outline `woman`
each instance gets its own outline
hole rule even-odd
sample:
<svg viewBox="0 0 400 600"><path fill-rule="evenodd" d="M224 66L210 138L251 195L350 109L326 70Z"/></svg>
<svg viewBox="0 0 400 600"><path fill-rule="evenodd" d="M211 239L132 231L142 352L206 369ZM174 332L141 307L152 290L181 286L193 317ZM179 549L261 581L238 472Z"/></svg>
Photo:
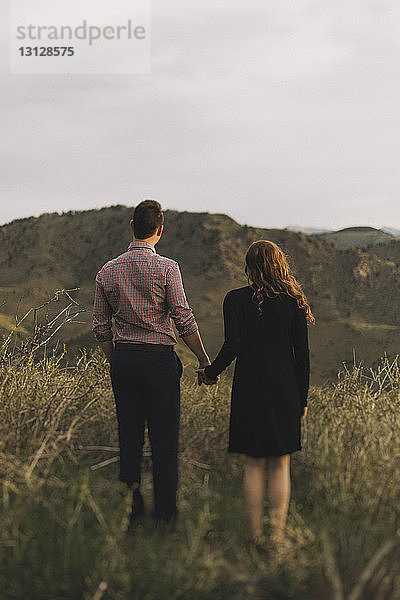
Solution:
<svg viewBox="0 0 400 600"><path fill-rule="evenodd" d="M270 241L263 240L252 243L246 255L246 270L249 286L227 292L224 302L225 341L213 363L200 373L203 383L210 384L215 382L220 374L237 357L232 390L229 447L229 451L247 455L244 473L244 494L248 512L252 538L256 543L263 537L263 508L266 473L268 477L268 495L270 503L271 538L277 543L281 540L287 515L290 493L290 454L301 449L301 420L306 417L309 380L309 356L307 324L315 321L305 296L291 272L284 254L276 244Z"/></svg>

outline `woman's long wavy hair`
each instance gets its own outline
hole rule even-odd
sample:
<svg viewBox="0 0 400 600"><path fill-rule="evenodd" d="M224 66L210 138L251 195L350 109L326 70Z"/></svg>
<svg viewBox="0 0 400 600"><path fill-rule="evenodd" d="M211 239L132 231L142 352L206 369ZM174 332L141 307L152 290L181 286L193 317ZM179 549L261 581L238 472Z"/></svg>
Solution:
<svg viewBox="0 0 400 600"><path fill-rule="evenodd" d="M253 298L258 307L259 313L262 314L262 304L264 301L264 293L268 297L275 297L282 293L286 293L297 301L298 306L304 310L308 323L315 323L315 319L313 315L310 307L300 285L292 274L286 257L284 253L278 245L270 241L264 240L260 240L253 243L249 248L246 255L246 267L245 271L250 285L254 291Z"/></svg>

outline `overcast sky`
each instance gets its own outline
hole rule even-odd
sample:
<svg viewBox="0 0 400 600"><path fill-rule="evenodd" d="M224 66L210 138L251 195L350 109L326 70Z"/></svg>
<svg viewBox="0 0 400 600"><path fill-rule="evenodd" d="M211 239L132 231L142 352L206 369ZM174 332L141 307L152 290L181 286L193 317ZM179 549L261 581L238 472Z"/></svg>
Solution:
<svg viewBox="0 0 400 600"><path fill-rule="evenodd" d="M399 0L291 0L152 0L152 71L150 75L10 75L8 63L8 9L3 0L0 10L1 54L0 223L45 212L87 209L117 204L133 206L145 197L157 198L166 208L227 213L240 222L269 228L295 225L336 228L359 224L400 228L400 6Z"/></svg>

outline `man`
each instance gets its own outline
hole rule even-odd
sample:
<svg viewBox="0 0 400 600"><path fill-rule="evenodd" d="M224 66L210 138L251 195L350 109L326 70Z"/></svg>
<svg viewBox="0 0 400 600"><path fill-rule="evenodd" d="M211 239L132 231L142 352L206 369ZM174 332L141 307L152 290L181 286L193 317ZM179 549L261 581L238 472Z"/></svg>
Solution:
<svg viewBox="0 0 400 600"><path fill-rule="evenodd" d="M178 479L177 456L180 407L180 378L182 374L182 364L173 347L176 342L171 318L181 338L198 359L200 371L210 363L202 342L195 319L186 299L178 263L156 253L155 248L163 233L164 218L160 203L153 200L145 200L136 207L133 218L130 223L134 237L126 252L105 264L97 273L93 317L93 332L111 366L110 371L117 412L120 452L120 480L133 490L131 521L144 512L143 498L140 492L142 449L146 421L152 449L154 500L153 516L157 522L167 522L177 514L176 495ZM115 324L115 337L113 343L112 318Z"/></svg>

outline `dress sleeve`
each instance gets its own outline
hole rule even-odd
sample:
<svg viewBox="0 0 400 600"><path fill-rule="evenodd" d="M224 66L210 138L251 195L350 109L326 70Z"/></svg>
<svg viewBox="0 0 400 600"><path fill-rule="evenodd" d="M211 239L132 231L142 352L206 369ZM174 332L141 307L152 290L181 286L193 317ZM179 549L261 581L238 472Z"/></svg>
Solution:
<svg viewBox="0 0 400 600"><path fill-rule="evenodd" d="M208 377L214 380L223 371L228 367L237 356L239 349L240 336L239 327L239 323L232 296L229 292L225 297L223 305L224 325L225 340L217 356L210 366L206 367L205 372Z"/></svg>
<svg viewBox="0 0 400 600"><path fill-rule="evenodd" d="M304 310L300 309L297 309L292 324L292 341L296 375L300 398L303 407L307 405L307 399L309 387L310 367L309 355L308 332L306 317Z"/></svg>

